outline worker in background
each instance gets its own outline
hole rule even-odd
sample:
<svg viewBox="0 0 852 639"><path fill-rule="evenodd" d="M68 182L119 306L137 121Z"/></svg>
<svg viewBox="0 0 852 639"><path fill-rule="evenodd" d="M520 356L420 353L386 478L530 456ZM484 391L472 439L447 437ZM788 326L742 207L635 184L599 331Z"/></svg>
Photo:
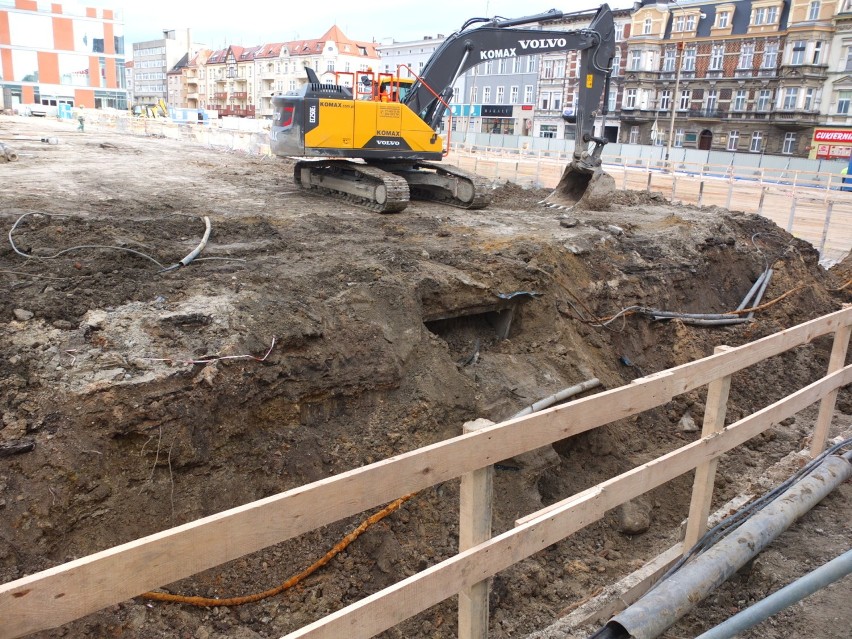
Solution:
<svg viewBox="0 0 852 639"><path fill-rule="evenodd" d="M78 126L77 131L83 132L85 124L85 109L84 105L80 105L77 111L77 116Z"/></svg>

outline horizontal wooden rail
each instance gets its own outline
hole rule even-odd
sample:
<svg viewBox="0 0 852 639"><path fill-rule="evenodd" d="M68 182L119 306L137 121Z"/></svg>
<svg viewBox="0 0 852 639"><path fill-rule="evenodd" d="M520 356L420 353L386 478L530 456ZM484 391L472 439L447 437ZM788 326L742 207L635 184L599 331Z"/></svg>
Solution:
<svg viewBox="0 0 852 639"><path fill-rule="evenodd" d="M367 639L442 601L460 590L499 572L600 519L607 511L671 480L756 436L771 426L815 403L830 392L852 382L852 364L735 423L722 432L699 440L600 484L589 490L521 519L515 528L469 550L458 554L417 574L287 635L284 639Z"/></svg>
<svg viewBox="0 0 852 639"><path fill-rule="evenodd" d="M438 443L136 540L23 578L0 586L0 637L10 638L61 625L100 609L390 501L397 498L505 459L663 404L682 394L852 323L852 307L793 327L743 346L636 380L628 385ZM464 582L474 584L480 577Z"/></svg>

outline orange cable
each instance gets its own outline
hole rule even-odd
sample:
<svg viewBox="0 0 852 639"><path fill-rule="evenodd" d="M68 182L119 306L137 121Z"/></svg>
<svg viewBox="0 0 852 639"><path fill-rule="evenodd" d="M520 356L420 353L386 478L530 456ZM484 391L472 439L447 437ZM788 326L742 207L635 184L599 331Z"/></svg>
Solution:
<svg viewBox="0 0 852 639"><path fill-rule="evenodd" d="M261 592L243 596L221 599L197 596L190 596L160 592L146 592L139 596L144 599L167 602L180 603L199 607L236 606L259 601L277 595L299 583L328 563L373 525L396 511L417 493L411 493L396 500L366 519L357 527L348 534L320 559L301 572L291 577L279 585Z"/></svg>

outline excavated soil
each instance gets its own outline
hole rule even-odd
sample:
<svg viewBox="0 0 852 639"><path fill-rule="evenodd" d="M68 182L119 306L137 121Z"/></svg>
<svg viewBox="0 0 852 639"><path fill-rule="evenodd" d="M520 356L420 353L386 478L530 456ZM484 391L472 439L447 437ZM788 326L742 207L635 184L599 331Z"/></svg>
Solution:
<svg viewBox="0 0 852 639"><path fill-rule="evenodd" d="M823 271L813 248L760 217L713 208L672 206L653 193L617 192L607 210L562 214L537 204L547 193L496 184L491 208L473 212L415 201L402 213L386 217L296 191L289 162L104 131L80 133L53 121L0 118L0 137L31 136L13 142L20 160L0 165L0 222L13 239L0 246L0 583L137 538L452 436L469 420L484 417L498 422L544 396L595 376L606 388L710 354L717 344L739 345L840 308L847 299L842 276ZM456 553L458 483L449 482L421 493L298 587L254 605L200 609L132 600L37 636L243 638L280 636ZM493 578L491 637L517 637L544 628L591 592L629 572L665 547L688 510L690 475L644 496L652 523L645 534L624 535L615 514ZM698 438L679 424L687 413L701 426L704 392L693 392L651 412L554 445L558 455L533 468L511 459L496 468L495 532L505 531L521 516ZM167 586L167 591L216 597L244 595L272 587L312 563L360 520L359 516ZM728 419L736 420L819 377L826 369L830 340L821 339L734 376ZM724 328L703 328L626 316L599 328L588 321L636 305L691 312L721 312L735 308L758 275L770 262L776 268L766 299L803 287L756 316L754 323ZM814 419L810 412L788 421L722 459L716 497L720 504L745 489L744 479L800 447ZM455 602L452 598L380 636L434 639L455 637ZM849 486L826 502L833 535L849 535ZM773 554L751 569L758 593L774 578ZM819 563L835 555L817 539L802 538L809 560ZM164 273L198 246L208 216L212 231L200 258ZM852 404L843 390L834 431L848 429ZM728 613L750 597L719 595L720 611ZM850 611L832 606L841 634L849 629ZM810 637L808 625L789 625L783 637ZM507 339L501 339L507 309L514 309ZM37 141L46 134L60 138L57 146ZM685 636L711 617L690 621Z"/></svg>

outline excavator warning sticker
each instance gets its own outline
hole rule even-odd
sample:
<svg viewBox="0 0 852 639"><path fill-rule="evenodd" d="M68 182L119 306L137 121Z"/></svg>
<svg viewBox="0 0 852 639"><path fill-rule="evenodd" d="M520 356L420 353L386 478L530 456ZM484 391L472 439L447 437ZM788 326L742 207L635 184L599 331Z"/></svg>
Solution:
<svg viewBox="0 0 852 639"><path fill-rule="evenodd" d="M399 105L379 105L379 117L386 118L396 118L400 117L400 109Z"/></svg>
<svg viewBox="0 0 852 639"><path fill-rule="evenodd" d="M593 88L593 84L594 78L592 74L587 74L586 81L586 88L590 89Z"/></svg>

